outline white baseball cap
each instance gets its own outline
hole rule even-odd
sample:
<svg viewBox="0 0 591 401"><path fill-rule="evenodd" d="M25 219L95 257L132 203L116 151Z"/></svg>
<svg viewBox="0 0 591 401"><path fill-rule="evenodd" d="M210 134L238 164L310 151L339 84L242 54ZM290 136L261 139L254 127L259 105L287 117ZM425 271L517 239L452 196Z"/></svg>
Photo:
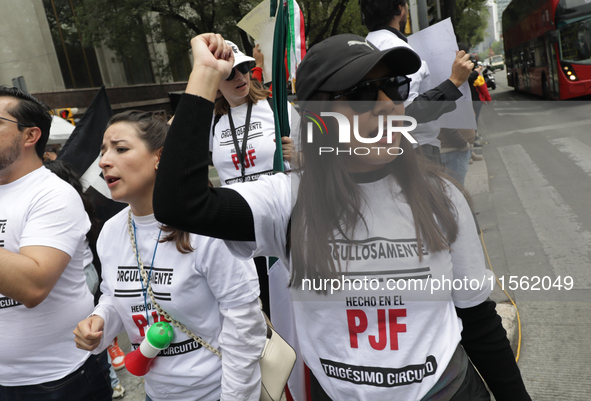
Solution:
<svg viewBox="0 0 591 401"><path fill-rule="evenodd" d="M234 67L240 64L251 61L255 61L255 59L251 57L247 56L242 52L240 50L233 42L226 40L226 43L232 48L234 55L235 60L233 66Z"/></svg>

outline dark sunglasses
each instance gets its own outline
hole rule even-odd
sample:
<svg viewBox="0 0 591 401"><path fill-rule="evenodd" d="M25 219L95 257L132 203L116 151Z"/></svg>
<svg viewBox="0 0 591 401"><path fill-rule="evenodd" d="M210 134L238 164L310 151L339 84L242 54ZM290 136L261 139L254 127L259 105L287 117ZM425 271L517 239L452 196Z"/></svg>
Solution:
<svg viewBox="0 0 591 401"><path fill-rule="evenodd" d="M248 62L239 64L233 68L231 73L229 77L225 81L230 81L234 79L236 74L236 70L237 70L242 74L244 75L248 73L250 69Z"/></svg>
<svg viewBox="0 0 591 401"><path fill-rule="evenodd" d="M395 76L365 81L358 84L345 92L332 96L331 100L335 100L344 97L349 100L351 108L358 113L370 111L374 106L374 102L378 100L378 92L381 91L397 105L408 99L410 87L411 78L404 76Z"/></svg>

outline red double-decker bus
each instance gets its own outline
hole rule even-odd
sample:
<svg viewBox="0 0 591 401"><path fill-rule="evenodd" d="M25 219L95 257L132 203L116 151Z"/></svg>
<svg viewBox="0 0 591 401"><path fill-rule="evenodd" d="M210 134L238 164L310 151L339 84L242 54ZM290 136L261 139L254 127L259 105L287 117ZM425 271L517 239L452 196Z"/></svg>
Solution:
<svg viewBox="0 0 591 401"><path fill-rule="evenodd" d="M513 0L502 14L504 44L508 83L518 91L528 92L542 96L547 99L567 99L591 94L591 0Z"/></svg>

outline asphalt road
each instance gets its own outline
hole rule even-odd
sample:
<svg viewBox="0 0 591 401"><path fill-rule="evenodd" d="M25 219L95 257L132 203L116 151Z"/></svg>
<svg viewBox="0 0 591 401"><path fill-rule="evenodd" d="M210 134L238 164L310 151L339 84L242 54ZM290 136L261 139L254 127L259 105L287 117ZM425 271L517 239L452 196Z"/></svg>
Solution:
<svg viewBox="0 0 591 401"><path fill-rule="evenodd" d="M497 89L491 92L493 103L483 107L478 130L486 142L483 148L488 174L489 193L475 196L479 220L495 274L508 286L513 275L511 296L516 300L522 325L522 337L519 364L527 387L534 400L589 400L591 391L589 364L591 357L591 214L589 210L591 188L591 101L542 101L539 97L515 92L506 85L505 71L496 71Z"/></svg>

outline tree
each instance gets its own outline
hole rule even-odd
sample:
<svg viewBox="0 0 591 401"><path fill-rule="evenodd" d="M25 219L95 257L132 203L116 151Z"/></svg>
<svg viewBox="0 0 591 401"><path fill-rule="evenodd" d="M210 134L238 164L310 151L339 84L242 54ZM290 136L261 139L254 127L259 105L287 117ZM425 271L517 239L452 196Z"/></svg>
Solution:
<svg viewBox="0 0 591 401"><path fill-rule="evenodd" d="M241 44L247 53L252 53L252 46L247 37L236 25L252 8L258 4L259 0L76 0L76 8L79 20L78 29L82 34L85 45L106 46L114 51L118 59L124 60L145 55L148 46L164 43L167 47L169 60L174 59L180 54L186 55L190 47L190 39L194 36L207 32L220 32L228 39ZM159 68L159 75L170 75L170 65L163 60L153 60ZM153 59L155 54L148 52Z"/></svg>
<svg viewBox="0 0 591 401"><path fill-rule="evenodd" d="M496 41L492 44L491 48L495 55L505 54L504 53L504 46L502 41Z"/></svg>
<svg viewBox="0 0 591 401"><path fill-rule="evenodd" d="M362 36L366 36L368 32L366 28L362 25L358 0L329 0L325 1L311 0L300 0L298 3L302 10L304 16L307 41L309 47L319 42L328 37L344 33L353 33Z"/></svg>
<svg viewBox="0 0 591 401"><path fill-rule="evenodd" d="M486 6L487 0L456 0L456 24L454 27L460 40L469 45L470 47L483 41L484 37L484 32L488 25L488 20L489 12Z"/></svg>
<svg viewBox="0 0 591 401"><path fill-rule="evenodd" d="M442 18L451 18L452 24L459 42L463 42L471 47L476 44L480 43L484 38L484 31L487 29L489 12L487 6L487 0L441 0L442 12Z"/></svg>
<svg viewBox="0 0 591 401"><path fill-rule="evenodd" d="M262 0L75 0L79 23L78 27L86 46L105 46L113 50L120 61L139 59L149 54L158 69L157 74L164 76L171 74L170 63L185 56L190 48L190 40L193 36L207 32L219 32L226 38L240 45L247 54L252 54L253 45L248 35L235 25ZM356 33L363 36L367 35L367 30L361 23L358 0L299 0L304 16L308 47L327 37L341 33ZM163 43L167 46L168 61L155 59L155 52L149 52L150 46Z"/></svg>

